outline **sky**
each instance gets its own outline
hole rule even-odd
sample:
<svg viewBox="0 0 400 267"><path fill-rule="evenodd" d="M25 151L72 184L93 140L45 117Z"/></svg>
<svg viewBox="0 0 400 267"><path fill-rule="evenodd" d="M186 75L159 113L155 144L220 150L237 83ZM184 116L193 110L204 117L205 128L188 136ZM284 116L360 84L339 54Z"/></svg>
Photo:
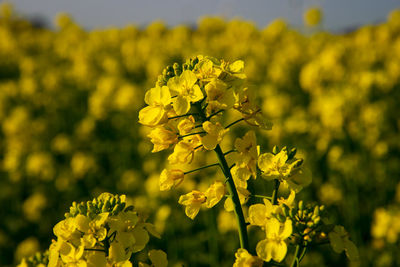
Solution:
<svg viewBox="0 0 400 267"><path fill-rule="evenodd" d="M311 6L318 6L322 8L324 15L323 28L332 31L340 31L371 23L378 23L384 21L390 11L396 8L400 8L400 0L140 0L17 0L9 0L14 6L18 13L28 18L41 17L51 25L56 14L63 12L69 13L77 23L87 29L104 28L111 26L123 26L129 24L144 26L155 20L162 20L170 26L181 24L195 25L201 17L219 15L227 19L238 18L254 22L257 26L261 28L267 25L276 18L283 18L294 26L301 26L304 11Z"/></svg>

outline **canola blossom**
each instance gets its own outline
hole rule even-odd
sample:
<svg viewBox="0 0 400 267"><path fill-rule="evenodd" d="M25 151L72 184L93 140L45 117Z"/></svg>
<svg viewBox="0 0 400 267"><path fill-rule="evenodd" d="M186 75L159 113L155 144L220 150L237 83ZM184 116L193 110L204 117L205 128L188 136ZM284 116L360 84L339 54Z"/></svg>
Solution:
<svg viewBox="0 0 400 267"><path fill-rule="evenodd" d="M181 65L177 63L166 68L157 81L156 88L162 88L170 101L163 104L169 107L168 118L164 119L164 113L156 113L149 115L156 124L148 124L145 117L152 104L146 99L147 105L139 113L139 120L143 125L153 127L149 136L154 146L152 153L171 147L172 152L167 159L174 169L164 169L159 178L160 191L165 191L178 188L188 174L218 165L226 181L215 180L205 191L194 189L179 197L178 203L184 206L186 216L194 220L202 208L211 209L226 197L224 207L226 211L235 213L240 245L235 255L236 259L233 266L261 266L263 261L282 262L286 257L289 245L294 245L296 249L291 266L299 265L305 254L308 246L328 239L325 227L330 227L321 221L320 213L324 206L309 205L305 208L302 200L296 206L295 195L303 188L311 183L310 173L304 170L303 165L304 159L296 157L297 149L284 147L280 150L275 146L272 153L260 153L261 149L257 144L256 135L253 130L249 131L241 138L236 138L233 144L233 149L226 152L222 152L222 142L235 124L245 121L251 126L255 126L261 129L271 129L271 124L266 121L257 105L252 101L244 73L244 62L239 60L232 63L200 55ZM249 179L259 177L258 172L267 181L274 181L274 188L271 197L260 196L265 204L251 204L245 216L243 210L249 198L257 195L248 190ZM338 225L328 235L335 252L340 253L344 250L351 260L358 260L357 247L348 239L342 241L337 233ZM255 249L258 256L253 256L248 253L249 245L246 221L251 225L260 227L265 233L265 238L258 242ZM199 153L215 152L219 162L184 172L181 168L190 166ZM224 126L226 114L236 113L237 120ZM280 187L290 189L290 194L286 197L278 197ZM146 93L146 98L153 93L154 87ZM159 150L160 140L164 140L165 145ZM168 69L174 69L167 77ZM227 159L228 154L233 155L231 160Z"/></svg>

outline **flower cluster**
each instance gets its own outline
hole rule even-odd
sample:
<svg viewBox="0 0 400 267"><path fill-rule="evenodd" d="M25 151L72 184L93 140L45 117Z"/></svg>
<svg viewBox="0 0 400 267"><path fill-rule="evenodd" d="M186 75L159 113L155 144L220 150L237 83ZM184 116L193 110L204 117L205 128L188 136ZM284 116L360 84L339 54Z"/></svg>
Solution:
<svg viewBox="0 0 400 267"><path fill-rule="evenodd" d="M246 121L248 124L271 130L271 124L262 117L260 109L255 103L246 84L246 76L244 72L244 62L239 60L232 63L201 55L189 60L183 65L176 63L172 66L166 67L154 87L147 91L145 97L146 106L139 113L139 122L152 128L149 136L154 146L152 152L157 152L172 147L173 151L168 157L169 165L186 165L192 162L197 152L213 150L223 157L220 145L224 138L230 132L230 127L241 121ZM237 138L235 142L233 169L224 170L225 174L232 177L236 184L241 203L245 202L249 194L247 190L247 181L251 176L256 177L256 166L258 155L255 132L250 131L242 138ZM202 205L208 208L215 206L225 195L225 185L220 181L215 181L204 193L196 190L180 197L179 203L185 206L186 215L192 219L198 214ZM161 174L159 182L161 191L169 190L182 183L186 174L190 174L176 167L169 169L164 169ZM224 127L224 113L233 112L238 119ZM232 200L228 198L225 204L226 210L233 210Z"/></svg>
<svg viewBox="0 0 400 267"><path fill-rule="evenodd" d="M48 266L49 260L49 252L47 251L43 253L37 252L36 251L35 255L31 256L27 258L23 258L21 262L18 266L19 267L43 267Z"/></svg>
<svg viewBox="0 0 400 267"><path fill-rule="evenodd" d="M224 206L227 211L234 211L237 220L241 248L237 251L234 266L260 266L263 261L282 262L286 257L289 242L297 247L292 261L299 263L302 259L308 246L328 239L327 234L335 251L340 252L344 250L351 260L358 258L357 249L344 232L336 233L341 228L322 224L320 213L325 207L316 205L304 205L302 200L295 204L295 195L311 182L311 175L303 166L303 159L296 157L297 149L279 148L275 146L272 152L260 154L260 148L257 144L255 131L249 131L241 138L235 138L234 148L226 152L222 152L221 143L234 124L245 120L249 125L271 130L271 124L266 122L253 100L246 84L242 61L236 61L230 64L224 61L198 55L181 66L177 63L166 68L154 87L147 91L145 98L146 106L139 112L139 122L152 128L149 136L154 146L153 153L172 147L173 151L168 158L169 164L177 167L162 170L159 180L160 190L165 191L177 187L184 181L187 174L214 166L219 166L225 177L225 184L221 181L215 181L204 191L194 190L180 197L178 203L185 206L185 213L189 218L194 219L202 207L212 208L228 193ZM253 195L247 188L250 177L257 178L258 174L267 181L274 181L274 189L271 197ZM213 150L220 162L184 172L180 166L190 164L198 152ZM265 238L258 242L256 247L257 257L248 253L246 221L251 225L260 227L265 233ZM246 217L241 208L251 196L263 198L263 203L251 204ZM240 118L224 127L224 115L228 112L236 112ZM287 198L277 196L280 191L291 192ZM229 161L228 165L227 154L231 154Z"/></svg>
<svg viewBox="0 0 400 267"><path fill-rule="evenodd" d="M77 203L74 202L69 212L65 214L66 218L55 225L54 230L57 239L52 241L49 250L49 261L48 266L52 267L73 265L80 266L132 266L130 259L133 253L143 250L149 240L149 233L159 238L159 234L155 230L153 225L144 221L137 213L132 206L126 206L126 199L125 195L118 196L107 193L103 193L92 201ZM150 253L150 258L156 267L166 266L166 257L164 252L155 251Z"/></svg>

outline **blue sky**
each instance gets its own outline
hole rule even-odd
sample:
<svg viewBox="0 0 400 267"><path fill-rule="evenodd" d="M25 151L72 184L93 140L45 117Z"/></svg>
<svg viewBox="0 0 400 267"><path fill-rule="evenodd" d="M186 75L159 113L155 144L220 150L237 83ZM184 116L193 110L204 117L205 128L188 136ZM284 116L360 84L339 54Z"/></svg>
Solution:
<svg viewBox="0 0 400 267"><path fill-rule="evenodd" d="M293 25L297 26L302 25L302 15L309 6L321 6L324 12L324 22L322 26L326 29L336 31L370 23L377 23L385 20L389 11L400 7L400 0L144 0L140 1L136 0L9 0L15 7L19 13L27 17L43 16L47 22L52 22L55 15L60 12L66 12L72 15L79 24L88 29L99 28L110 26L121 26L131 23L139 25L145 25L155 20L162 20L171 26L184 23L194 24L202 17L206 15L222 15L228 19L239 17L243 19L253 21L260 27L266 26L273 20L280 17L284 18Z"/></svg>

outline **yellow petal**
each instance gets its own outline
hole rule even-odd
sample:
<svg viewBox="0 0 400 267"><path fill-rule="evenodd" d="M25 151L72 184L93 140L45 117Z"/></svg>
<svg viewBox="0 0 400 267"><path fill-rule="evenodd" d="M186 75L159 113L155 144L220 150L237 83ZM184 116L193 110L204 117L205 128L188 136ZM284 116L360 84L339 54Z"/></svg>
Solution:
<svg viewBox="0 0 400 267"><path fill-rule="evenodd" d="M135 244L132 249L132 252L137 252L141 250L145 247L149 240L149 236L147 231L142 228L144 227L135 227L132 232L133 235L136 241Z"/></svg>
<svg viewBox="0 0 400 267"><path fill-rule="evenodd" d="M285 257L287 252L287 246L285 242L283 241L279 242L272 242L271 245L271 250L272 248L271 255L273 260L277 262L281 262Z"/></svg>
<svg viewBox="0 0 400 267"><path fill-rule="evenodd" d="M244 68L244 62L242 60L238 60L229 65L228 70L231 72L235 73L239 73L243 72Z"/></svg>
<svg viewBox="0 0 400 267"><path fill-rule="evenodd" d="M192 89L190 100L192 102L196 102L201 100L205 97L204 96L199 86L198 85L194 85Z"/></svg>
<svg viewBox="0 0 400 267"><path fill-rule="evenodd" d="M184 70L186 71L183 71L180 77L180 83L187 88L192 88L196 82L197 81L197 77L196 76L193 72L189 70Z"/></svg>
<svg viewBox="0 0 400 267"><path fill-rule="evenodd" d="M150 250L148 254L151 261L152 262L154 267L167 267L168 265L167 255L164 251L160 250Z"/></svg>
<svg viewBox="0 0 400 267"><path fill-rule="evenodd" d="M249 209L249 220L250 224L254 225L263 226L266 224L266 209L265 205L261 204L254 204L256 205L251 205Z"/></svg>
<svg viewBox="0 0 400 267"><path fill-rule="evenodd" d="M332 249L337 253L341 253L344 249L344 245L342 239L338 234L334 232L330 232L328 235Z"/></svg>
<svg viewBox="0 0 400 267"><path fill-rule="evenodd" d="M279 234L279 232L281 224L276 218L272 218L267 222L266 227L266 234L268 238L273 238Z"/></svg>
<svg viewBox="0 0 400 267"><path fill-rule="evenodd" d="M201 138L202 143L204 147L204 148L208 150L212 150L215 149L218 143L216 136L212 135L206 135L202 137Z"/></svg>
<svg viewBox="0 0 400 267"><path fill-rule="evenodd" d="M162 106L147 106L139 111L139 123L150 127L165 123L168 119L167 114Z"/></svg>
<svg viewBox="0 0 400 267"><path fill-rule="evenodd" d="M271 242L268 242L268 240L262 240L257 244L256 248L256 252L258 256L259 257L265 261L268 262L271 260L272 256L272 246L273 246Z"/></svg>
<svg viewBox="0 0 400 267"><path fill-rule="evenodd" d="M200 210L200 204L191 204L193 205L189 205L185 207L185 214L190 218L193 220L196 217Z"/></svg>
<svg viewBox="0 0 400 267"><path fill-rule="evenodd" d="M75 224L78 230L85 233L88 232L89 228L89 224L90 220L85 216L81 214L78 214L75 218Z"/></svg>
<svg viewBox="0 0 400 267"><path fill-rule="evenodd" d="M223 183L221 182L217 181L209 187L205 193L206 197L206 206L207 208L211 208L214 206L224 197L225 193L225 187Z"/></svg>
<svg viewBox="0 0 400 267"><path fill-rule="evenodd" d="M264 172L268 172L271 167L272 165L273 167L273 161L274 155L270 153L263 153L265 154L261 154L258 159L258 167Z"/></svg>
<svg viewBox="0 0 400 267"><path fill-rule="evenodd" d="M174 99L173 103L173 107L177 115L183 115L187 113L190 109L190 102L186 97L179 95Z"/></svg>
<svg viewBox="0 0 400 267"><path fill-rule="evenodd" d="M292 221L288 219L285 222L283 229L280 235L280 238L283 239L287 239L292 233Z"/></svg>
<svg viewBox="0 0 400 267"><path fill-rule="evenodd" d="M345 240L344 241L345 251L346 255L350 261L355 261L359 260L359 253L357 248L354 243L347 239Z"/></svg>
<svg viewBox="0 0 400 267"><path fill-rule="evenodd" d="M90 267L105 267L107 263L106 257L104 252L96 251L88 251L86 252L87 266Z"/></svg>

